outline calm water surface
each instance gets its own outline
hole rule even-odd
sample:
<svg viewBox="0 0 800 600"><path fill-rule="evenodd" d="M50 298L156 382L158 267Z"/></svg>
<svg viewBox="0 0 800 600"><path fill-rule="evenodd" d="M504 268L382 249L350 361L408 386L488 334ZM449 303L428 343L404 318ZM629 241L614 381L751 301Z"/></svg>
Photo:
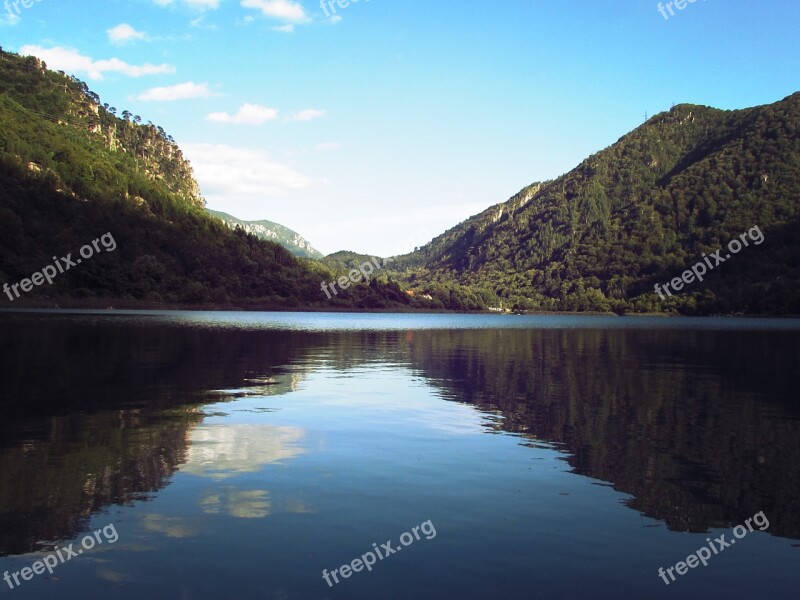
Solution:
<svg viewBox="0 0 800 600"><path fill-rule="evenodd" d="M103 528L115 534L54 569L13 586L0 579L1 598L319 599L488 599L797 598L800 578L800 320L775 320L419 315L30 311L0 314L0 403L0 574L15 573ZM721 536L737 542L667 585L658 574ZM387 543L396 551L371 567L329 585L322 576ZM736 540L731 529L761 511L769 524Z"/></svg>

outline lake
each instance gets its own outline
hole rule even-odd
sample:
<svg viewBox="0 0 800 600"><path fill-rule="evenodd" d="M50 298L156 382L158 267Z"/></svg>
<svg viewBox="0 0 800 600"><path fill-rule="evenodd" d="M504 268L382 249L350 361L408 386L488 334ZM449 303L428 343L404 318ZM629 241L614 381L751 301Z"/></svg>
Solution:
<svg viewBox="0 0 800 600"><path fill-rule="evenodd" d="M3 598L346 599L489 599L796 598L800 580L800 320L562 316L79 311L0 312L0 357L4 418L0 423L0 569Z"/></svg>

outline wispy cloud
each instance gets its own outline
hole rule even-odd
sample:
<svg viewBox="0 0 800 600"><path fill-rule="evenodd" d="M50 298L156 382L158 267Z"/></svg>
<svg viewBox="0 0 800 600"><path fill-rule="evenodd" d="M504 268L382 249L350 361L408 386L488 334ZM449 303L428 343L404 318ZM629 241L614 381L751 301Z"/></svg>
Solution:
<svg viewBox="0 0 800 600"><path fill-rule="evenodd" d="M250 8L260 10L262 14L266 17L296 24L306 23L311 20L301 3L291 0L241 0L241 6L245 8Z"/></svg>
<svg viewBox="0 0 800 600"><path fill-rule="evenodd" d="M191 20L189 24L191 28L194 28L210 30L216 30L219 28L218 25L212 23L207 25L205 22L205 14L203 14Z"/></svg>
<svg viewBox="0 0 800 600"><path fill-rule="evenodd" d="M173 73L176 69L169 64L153 65L148 63L141 65L132 65L116 58L101 60L95 60L72 49L60 47L45 48L37 45L24 45L19 49L19 54L35 56L46 62L49 68L69 72L74 74L83 73L89 78L95 80L102 80L105 73L117 73L131 77L140 77L149 75Z"/></svg>
<svg viewBox="0 0 800 600"><path fill-rule="evenodd" d="M325 111L321 110L313 109L307 109L295 112L290 118L290 120L295 121L309 121L314 119L319 118L325 115Z"/></svg>
<svg viewBox="0 0 800 600"><path fill-rule="evenodd" d="M196 177L206 198L210 199L215 196L227 199L238 197L260 198L282 196L289 191L308 188L311 184L311 180L288 166L274 161L266 151L232 147L227 145L202 143L200 144L182 144L183 150L191 162Z"/></svg>
<svg viewBox="0 0 800 600"><path fill-rule="evenodd" d="M197 84L190 81L184 83L168 86L151 88L138 96L137 98L142 101L157 101L162 102L173 101L196 98L206 98L214 95L207 83Z"/></svg>
<svg viewBox="0 0 800 600"><path fill-rule="evenodd" d="M119 45L134 41L146 39L146 34L137 30L128 24L123 23L107 30L107 34L108 38L111 43Z"/></svg>
<svg viewBox="0 0 800 600"><path fill-rule="evenodd" d="M153 0L153 3L159 6L184 5L194 9L205 10L218 9L221 0Z"/></svg>
<svg viewBox="0 0 800 600"><path fill-rule="evenodd" d="M207 115L206 120L217 123L225 123L247 125L261 125L269 121L275 120L280 112L276 109L255 104L245 103L239 109L236 113L232 115L225 112L214 112Z"/></svg>
<svg viewBox="0 0 800 600"><path fill-rule="evenodd" d="M320 143L315 146L315 150L320 151L335 150L341 148L341 144L338 142L323 142L325 143Z"/></svg>

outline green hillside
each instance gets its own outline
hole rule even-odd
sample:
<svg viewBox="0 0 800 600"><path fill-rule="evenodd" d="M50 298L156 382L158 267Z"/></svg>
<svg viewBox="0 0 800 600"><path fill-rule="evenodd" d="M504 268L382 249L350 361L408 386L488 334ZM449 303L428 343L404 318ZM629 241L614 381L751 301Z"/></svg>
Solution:
<svg viewBox="0 0 800 600"><path fill-rule="evenodd" d="M331 280L338 274L322 264L298 259L278 244L261 240L243 231L232 231L207 213L189 164L172 138L154 124L142 124L140 117L104 104L81 80L51 71L40 60L0 51L0 283L11 285L20 282L70 253L75 260L81 247L108 233L117 244L113 251L99 251L90 259L55 277L52 284L38 285L18 298L0 293L0 307L73 304L104 305L112 303L152 305L181 303L275 307L330 307L320 288L322 282ZM395 307L396 285L386 287L381 280L371 286L361 285L341 293L335 300L339 307Z"/></svg>
<svg viewBox="0 0 800 600"><path fill-rule="evenodd" d="M690 313L727 313L800 314L800 92L773 104L734 112L683 104L657 116L557 180L530 186L506 202L492 207L445 233L414 253L397 258L395 265L416 291L448 297L448 286L461 285L467 302L534 310L675 311ZM673 296L659 297L653 286L668 282L754 226L764 234L764 242L747 248Z"/></svg>
<svg viewBox="0 0 800 600"><path fill-rule="evenodd" d="M416 252L396 258L370 277L328 298L322 284L339 279L372 257L342 251L316 261L292 255L319 256L298 234L269 221L248 223L220 213L228 226L208 212L190 167L174 140L160 127L103 103L81 80L51 71L37 59L0 51L0 284L16 284L103 235L114 235L115 250L104 252L13 300L0 293L0 306L90 304L257 306L267 308L426 308L644 312L800 314L800 93L773 104L733 112L683 104L655 117L558 179L529 186L507 201L491 207L442 234ZM724 260L700 281L674 286L676 278L719 249ZM725 244L755 230L764 237L729 258ZM658 294L655 287L673 282L671 294Z"/></svg>

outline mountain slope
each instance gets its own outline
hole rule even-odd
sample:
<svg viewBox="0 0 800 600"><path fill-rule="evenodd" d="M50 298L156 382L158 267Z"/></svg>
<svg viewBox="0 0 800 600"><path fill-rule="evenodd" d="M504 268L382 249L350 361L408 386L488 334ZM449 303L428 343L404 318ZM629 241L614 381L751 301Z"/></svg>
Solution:
<svg viewBox="0 0 800 600"><path fill-rule="evenodd" d="M80 80L48 70L40 60L0 51L0 284L21 284L24 294L16 298L7 293L0 294L0 306L72 304L92 305L207 304L270 307L330 307L320 283L333 280L336 273L320 263L299 260L278 244L258 239L244 231L232 231L207 213L191 168L172 138L162 129L124 111L121 118ZM396 306L397 288L375 280L373 286L354 286L338 295L335 304L344 308ZM106 234L116 247L97 253L47 282L26 290L23 282L55 261L54 256L78 258L79 249Z"/></svg>
<svg viewBox="0 0 800 600"><path fill-rule="evenodd" d="M397 258L395 264L415 289L436 294L438 284L459 284L494 302L525 309L714 312L800 314L800 92L772 105L732 111L683 104L657 116L555 181L532 185L506 202L493 207L446 232L416 252ZM704 278L662 301L653 285L670 281L709 254L756 226L764 233L765 242L747 248Z"/></svg>
<svg viewBox="0 0 800 600"><path fill-rule="evenodd" d="M276 242L296 256L304 258L322 259L324 255L312 247L309 242L296 232L282 225L267 220L251 221L244 221L226 213L206 208L209 214L221 220L231 229L241 229L261 239Z"/></svg>

